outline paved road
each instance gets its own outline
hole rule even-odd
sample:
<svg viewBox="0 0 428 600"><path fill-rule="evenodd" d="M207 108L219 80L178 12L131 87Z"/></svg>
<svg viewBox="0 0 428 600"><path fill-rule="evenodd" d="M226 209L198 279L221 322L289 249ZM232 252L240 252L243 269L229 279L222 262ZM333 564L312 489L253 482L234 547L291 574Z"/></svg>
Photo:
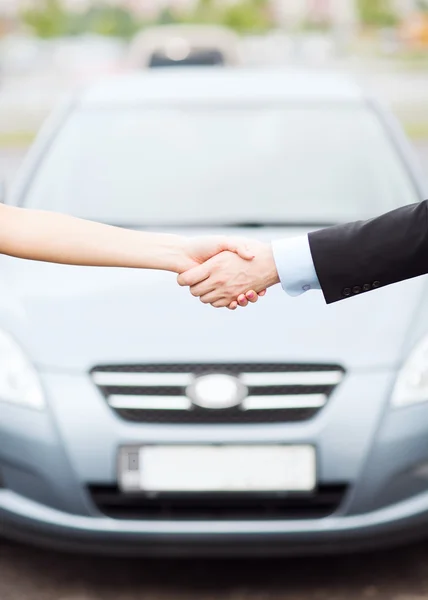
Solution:
<svg viewBox="0 0 428 600"><path fill-rule="evenodd" d="M262 561L167 561L92 559L37 550L0 540L0 600L365 600L428 600L428 543L366 555L305 559ZM0 177L10 179L21 160L21 152L0 152ZM428 174L428 143L418 145L418 151Z"/></svg>
<svg viewBox="0 0 428 600"><path fill-rule="evenodd" d="M309 559L249 561L163 561L96 558L89 560L85 557L60 554L7 544L0 550L0 600L366 600L428 600L428 543L376 554Z"/></svg>

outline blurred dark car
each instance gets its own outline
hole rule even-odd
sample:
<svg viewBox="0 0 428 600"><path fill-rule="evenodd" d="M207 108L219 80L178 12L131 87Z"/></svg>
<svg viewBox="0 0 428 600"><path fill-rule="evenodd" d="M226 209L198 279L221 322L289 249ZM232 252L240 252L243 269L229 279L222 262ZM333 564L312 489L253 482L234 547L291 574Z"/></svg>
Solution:
<svg viewBox="0 0 428 600"><path fill-rule="evenodd" d="M136 36L131 44L127 60L127 66L134 69L167 67L176 66L231 66L239 64L238 38L234 33L222 27L211 26L181 25L168 25L145 30Z"/></svg>

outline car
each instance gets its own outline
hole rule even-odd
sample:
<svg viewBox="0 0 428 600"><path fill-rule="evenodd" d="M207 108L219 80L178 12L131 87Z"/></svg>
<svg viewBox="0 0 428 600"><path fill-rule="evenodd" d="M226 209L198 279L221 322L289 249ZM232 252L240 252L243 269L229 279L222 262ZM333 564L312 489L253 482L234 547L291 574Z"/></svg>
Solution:
<svg viewBox="0 0 428 600"><path fill-rule="evenodd" d="M210 25L178 25L174 24L147 28L138 33L132 41L125 62L129 69L144 69L149 68L195 66L237 66L240 62L239 42L237 35L232 31L225 27Z"/></svg>
<svg viewBox="0 0 428 600"><path fill-rule="evenodd" d="M428 349L427 278L417 278L329 305L315 290L291 299L276 285L256 304L236 311L216 310L198 301L167 272L62 266L1 256L0 367L0 521L2 536L65 550L148 556L200 556L291 555L360 550L417 539L428 534ZM51 116L36 140L6 200L9 205L65 213L132 229L194 235L225 233L269 241L294 236L322 227L371 217L405 204L419 202L427 192L414 152L394 117L353 82L336 74L267 69L189 69L168 69L111 77L78 92Z"/></svg>

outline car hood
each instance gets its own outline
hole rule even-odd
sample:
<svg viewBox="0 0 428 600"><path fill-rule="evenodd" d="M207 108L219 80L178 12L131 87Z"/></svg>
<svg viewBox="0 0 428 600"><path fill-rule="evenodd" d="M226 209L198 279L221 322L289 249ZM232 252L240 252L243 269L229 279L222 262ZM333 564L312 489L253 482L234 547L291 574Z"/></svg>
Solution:
<svg viewBox="0 0 428 600"><path fill-rule="evenodd" d="M400 361L404 342L423 294L424 278L419 278L328 305L319 291L311 291L297 298L289 298L278 285L256 304L236 311L218 310L204 305L175 283L175 275L170 273L129 269L104 269L61 266L20 260L2 256L0 260L0 280L4 290L0 303L0 326L15 336L35 363L41 367L70 371L86 371L97 365L105 364L189 362L250 362L332 363L355 369L393 367ZM284 231L263 235L267 238L284 236Z"/></svg>

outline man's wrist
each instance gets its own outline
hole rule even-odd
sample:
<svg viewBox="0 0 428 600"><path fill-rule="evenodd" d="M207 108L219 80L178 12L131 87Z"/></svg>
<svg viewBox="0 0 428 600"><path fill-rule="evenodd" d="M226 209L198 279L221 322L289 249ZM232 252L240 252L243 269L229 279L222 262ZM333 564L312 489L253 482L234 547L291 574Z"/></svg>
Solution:
<svg viewBox="0 0 428 600"><path fill-rule="evenodd" d="M296 296L312 289L320 289L320 287L313 261L307 235L272 241L272 249L275 262L283 289L288 294L292 296Z"/></svg>
<svg viewBox="0 0 428 600"><path fill-rule="evenodd" d="M267 244L266 252L267 252L266 260L267 264L266 276L264 281L264 285L263 289L267 288L280 283L280 279L275 260L273 249L271 245Z"/></svg>

